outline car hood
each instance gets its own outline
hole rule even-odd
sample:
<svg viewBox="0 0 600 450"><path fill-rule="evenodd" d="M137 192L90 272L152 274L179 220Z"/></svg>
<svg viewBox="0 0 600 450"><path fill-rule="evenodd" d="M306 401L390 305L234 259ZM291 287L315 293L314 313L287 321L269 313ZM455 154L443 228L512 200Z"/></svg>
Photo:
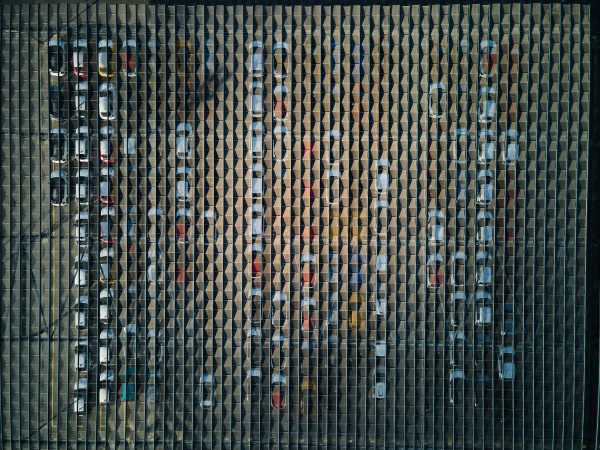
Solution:
<svg viewBox="0 0 600 450"><path fill-rule="evenodd" d="M178 155L183 155L187 154L188 150L187 149L187 138L178 136L176 139L176 150Z"/></svg>
<svg viewBox="0 0 600 450"><path fill-rule="evenodd" d="M75 150L77 155L81 157L87 156L87 143L86 139L77 139L75 142Z"/></svg>
<svg viewBox="0 0 600 450"><path fill-rule="evenodd" d="M75 362L77 369L81 369L85 368L86 364L86 354L84 353L77 353L75 356Z"/></svg>
<svg viewBox="0 0 600 450"><path fill-rule="evenodd" d="M188 197L189 185L187 181L177 181L176 188L176 194L178 198L186 198Z"/></svg>
<svg viewBox="0 0 600 450"><path fill-rule="evenodd" d="M103 50L99 51L97 56L98 58L98 65L101 67L107 67L108 57L107 51L106 50Z"/></svg>
<svg viewBox="0 0 600 450"><path fill-rule="evenodd" d="M99 305L99 319L102 321L107 321L109 318L109 308L107 304L105 303L103 303Z"/></svg>
<svg viewBox="0 0 600 450"><path fill-rule="evenodd" d="M252 139L252 153L255 154L262 154L263 150L263 138L260 134L259 136L253 136Z"/></svg>
<svg viewBox="0 0 600 450"><path fill-rule="evenodd" d="M108 362L109 354L109 350L107 346L103 345L102 344L99 348L99 362L102 364L107 364Z"/></svg>
<svg viewBox="0 0 600 450"><path fill-rule="evenodd" d="M262 72L263 68L263 59L261 54L257 52L252 54L251 58L252 70L254 72Z"/></svg>
<svg viewBox="0 0 600 450"><path fill-rule="evenodd" d="M110 190L110 183L107 181L105 181L100 183L100 195L104 197L108 197Z"/></svg>
<svg viewBox="0 0 600 450"><path fill-rule="evenodd" d="M87 185L88 184L83 183L79 183L77 184L76 185L76 194L77 198L85 198L87 195L87 190L88 192Z"/></svg>
<svg viewBox="0 0 600 450"><path fill-rule="evenodd" d="M106 94L101 94L99 98L99 109L100 113L107 114L109 109L109 96Z"/></svg>
<svg viewBox="0 0 600 450"><path fill-rule="evenodd" d="M389 183L389 175L386 173L382 174L379 174L377 180L377 186L378 190L384 190L388 189Z"/></svg>

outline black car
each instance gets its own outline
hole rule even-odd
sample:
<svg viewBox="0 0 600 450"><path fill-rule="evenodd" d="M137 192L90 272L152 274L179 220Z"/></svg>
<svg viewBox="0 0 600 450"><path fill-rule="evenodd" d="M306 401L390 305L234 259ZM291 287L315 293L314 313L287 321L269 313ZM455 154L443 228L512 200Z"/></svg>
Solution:
<svg viewBox="0 0 600 450"><path fill-rule="evenodd" d="M51 119L55 119L60 120L66 118L65 105L62 93L62 89L57 86L51 86L49 93L49 103L50 115Z"/></svg>
<svg viewBox="0 0 600 450"><path fill-rule="evenodd" d="M51 204L57 206L63 206L67 204L68 200L68 183L67 174L63 171L53 171L50 176L50 196Z"/></svg>

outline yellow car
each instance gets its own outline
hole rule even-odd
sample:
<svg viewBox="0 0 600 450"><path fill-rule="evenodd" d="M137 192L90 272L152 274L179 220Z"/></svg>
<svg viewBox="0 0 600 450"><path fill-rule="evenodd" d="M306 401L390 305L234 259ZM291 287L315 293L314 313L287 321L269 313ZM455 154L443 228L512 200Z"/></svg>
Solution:
<svg viewBox="0 0 600 450"><path fill-rule="evenodd" d="M109 39L104 39L99 42L97 49L98 65L98 72L100 76L109 78L114 76L115 72L116 62L116 55L114 52L114 47L112 41Z"/></svg>
<svg viewBox="0 0 600 450"><path fill-rule="evenodd" d="M353 293L350 297L349 305L350 311L348 326L351 329L363 329L365 326L365 304L363 295L355 293Z"/></svg>
<svg viewBox="0 0 600 450"><path fill-rule="evenodd" d="M192 53L193 51L191 43L187 40L179 39L176 44L176 56L177 72L178 76L184 78L192 74L194 69L192 61Z"/></svg>
<svg viewBox="0 0 600 450"><path fill-rule="evenodd" d="M304 378L301 383L300 391L301 395L300 402L300 412L304 415L309 414L314 415L318 413L317 390L316 385L314 381Z"/></svg>

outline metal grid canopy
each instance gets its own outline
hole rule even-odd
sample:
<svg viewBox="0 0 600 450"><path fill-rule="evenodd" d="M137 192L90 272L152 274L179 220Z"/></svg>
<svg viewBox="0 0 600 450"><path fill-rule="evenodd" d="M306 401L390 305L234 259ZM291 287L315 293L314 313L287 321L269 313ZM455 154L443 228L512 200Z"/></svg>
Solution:
<svg viewBox="0 0 600 450"><path fill-rule="evenodd" d="M482 5L276 7L232 6L21 5L1 8L2 249L0 431L2 446L97 443L123 447L148 443L201 447L323 444L348 447L477 446L582 448L585 387L586 245L590 29L588 5L516 4ZM50 175L60 167L73 180L81 168L91 171L90 205L73 198L63 207L50 206ZM115 120L106 121L99 116L98 44L105 38L113 42ZM86 111L75 110L71 50L75 40L86 39L90 51L89 100ZM68 46L67 76L50 76L48 45L55 35ZM62 164L50 162L51 129L65 128L72 157ZM112 223L105 227L114 243L103 242L99 184L110 179L106 194L114 201ZM137 43L138 73L134 78L121 73L120 51L129 38ZM92 128L88 162L74 156L76 129L84 123ZM89 247L79 246L73 222L81 210L90 212ZM100 162L101 132L110 121L114 162ZM53 86L62 87L65 121L51 120ZM73 271L80 254L89 254L87 284ZM89 357L75 353L83 339L89 344ZM264 113L252 103L252 95L263 95ZM188 159L185 155L186 123L190 125ZM187 191L182 185L186 164L190 169Z"/></svg>

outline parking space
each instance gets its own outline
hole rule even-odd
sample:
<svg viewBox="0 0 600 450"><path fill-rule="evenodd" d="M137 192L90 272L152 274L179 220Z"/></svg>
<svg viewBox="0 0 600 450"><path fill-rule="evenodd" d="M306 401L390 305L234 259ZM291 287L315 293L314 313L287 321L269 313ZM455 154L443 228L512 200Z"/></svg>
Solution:
<svg viewBox="0 0 600 450"><path fill-rule="evenodd" d="M131 445L249 446L282 445L382 446L490 446L509 441L511 447L581 447L584 401L586 223L589 90L589 8L583 5L537 4L370 6L157 6L63 4L2 7L1 133L3 270L1 310L3 367L0 394L4 442Z"/></svg>

